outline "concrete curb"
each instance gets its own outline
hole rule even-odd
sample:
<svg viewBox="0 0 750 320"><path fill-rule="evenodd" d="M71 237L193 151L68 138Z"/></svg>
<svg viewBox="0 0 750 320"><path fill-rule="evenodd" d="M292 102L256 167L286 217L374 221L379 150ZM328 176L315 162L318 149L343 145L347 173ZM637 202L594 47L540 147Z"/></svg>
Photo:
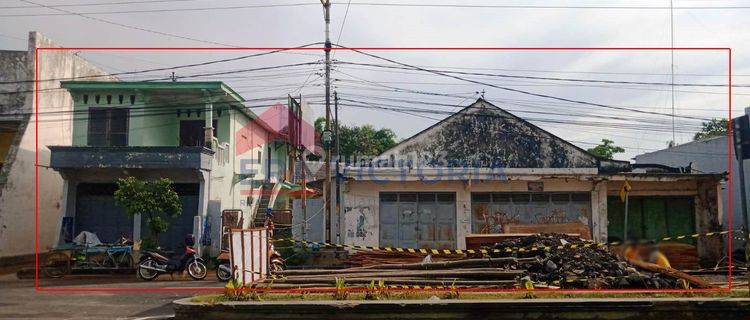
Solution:
<svg viewBox="0 0 750 320"><path fill-rule="evenodd" d="M176 320L187 319L342 319L462 319L466 318L479 319L671 319L716 319L729 320L750 318L750 299L740 298L690 298L678 299L674 298L644 299L545 299L523 300L405 300L383 301L293 301L227 302L213 304L191 303L191 297L174 301Z"/></svg>

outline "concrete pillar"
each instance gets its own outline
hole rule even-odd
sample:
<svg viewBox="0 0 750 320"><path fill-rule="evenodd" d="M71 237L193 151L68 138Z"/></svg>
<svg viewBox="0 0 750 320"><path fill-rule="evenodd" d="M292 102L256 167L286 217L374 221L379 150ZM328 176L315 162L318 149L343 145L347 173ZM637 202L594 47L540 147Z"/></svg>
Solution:
<svg viewBox="0 0 750 320"><path fill-rule="evenodd" d="M59 217L57 220L57 230L62 230L62 217L68 216L68 206L71 183L66 178L63 182L63 193L61 199L60 211L58 215ZM58 233L53 243L56 245L61 245L61 232ZM75 182L71 184L75 187ZM75 191L72 192L75 194Z"/></svg>
<svg viewBox="0 0 750 320"><path fill-rule="evenodd" d="M702 233L716 231L720 230L720 212L721 208L719 205L720 197L719 182L714 180L698 180L697 190L698 194L695 198L695 213L696 233ZM700 261L702 266L713 266L720 258L726 254L722 249L722 241L725 237L699 237L697 241L697 248Z"/></svg>
<svg viewBox="0 0 750 320"><path fill-rule="evenodd" d="M593 189L591 193L591 220L590 224L593 240L597 242L606 242L608 238L608 226L607 203L607 181L595 181L593 185Z"/></svg>
<svg viewBox="0 0 750 320"><path fill-rule="evenodd" d="M471 176L469 179L463 182L454 182L462 184L456 188L456 246L457 249L466 249L466 236L472 233L472 212L471 194L472 190L471 181Z"/></svg>
<svg viewBox="0 0 750 320"><path fill-rule="evenodd" d="M140 214L136 214L133 218L134 219L133 224L132 240L134 243L141 240L141 225L142 219Z"/></svg>
<svg viewBox="0 0 750 320"><path fill-rule="evenodd" d="M205 146L208 148L212 148L213 144L214 131L213 130L213 99L207 96L206 100L204 113L205 125L204 130L205 128ZM205 95L208 95L208 92L204 92Z"/></svg>
<svg viewBox="0 0 750 320"><path fill-rule="evenodd" d="M210 200L210 194L211 172L205 170L201 170L201 180L199 184L198 212L197 216L194 220L193 230L202 230L202 224L203 219L207 217L209 198ZM200 243L202 234L199 233L194 235L196 239L196 244L195 248L197 249L199 254L201 254L201 247Z"/></svg>

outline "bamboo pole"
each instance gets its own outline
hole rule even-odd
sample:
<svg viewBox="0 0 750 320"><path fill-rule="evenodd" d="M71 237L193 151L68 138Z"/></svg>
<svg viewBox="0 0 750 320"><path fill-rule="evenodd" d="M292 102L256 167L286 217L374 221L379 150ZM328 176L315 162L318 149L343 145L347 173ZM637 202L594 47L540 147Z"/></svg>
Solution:
<svg viewBox="0 0 750 320"><path fill-rule="evenodd" d="M699 288L712 288L711 284L699 278L690 275L681 271L671 268L669 268L646 262L633 259L626 259L628 263L645 270L662 274L675 278L684 280L689 282L693 286Z"/></svg>
<svg viewBox="0 0 750 320"><path fill-rule="evenodd" d="M365 277L363 278L350 278L346 279L346 283L351 284L369 284L373 282L377 283L382 280L388 285L400 284L409 285L425 285L440 286L463 285L489 285L511 287L518 283L514 280L464 280L460 278L432 279L406 278L393 278L371 277ZM330 280L324 279L282 279L266 280L265 283L297 285L318 284L324 284L330 286L335 284L335 278Z"/></svg>
<svg viewBox="0 0 750 320"><path fill-rule="evenodd" d="M510 270L491 268L475 268L473 269L430 270L391 270L387 271L383 270L378 271L368 270L371 272L358 272L336 273L307 275L289 276L286 278L301 279L325 279L346 278L381 277L393 277L400 278L409 277L432 278L468 278L501 279L512 279L523 274L523 271L515 270Z"/></svg>
<svg viewBox="0 0 750 320"><path fill-rule="evenodd" d="M417 270L434 270L459 268L482 267L499 267L517 263L517 259L505 257L506 258L494 258L472 259L449 261L445 261L426 263L387 264L372 265L360 268L364 269L394 269Z"/></svg>

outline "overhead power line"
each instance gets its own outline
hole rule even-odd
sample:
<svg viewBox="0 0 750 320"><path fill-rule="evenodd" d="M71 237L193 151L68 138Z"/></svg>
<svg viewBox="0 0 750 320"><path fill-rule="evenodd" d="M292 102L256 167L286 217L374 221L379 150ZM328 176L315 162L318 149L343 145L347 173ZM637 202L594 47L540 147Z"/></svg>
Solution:
<svg viewBox="0 0 750 320"><path fill-rule="evenodd" d="M206 7L184 8L149 9L135 10L121 10L105 11L83 12L74 12L65 10L58 7L38 4L37 5L47 8L59 11L59 13L44 13L4 14L0 15L0 17L28 17L51 16L82 15L88 15L86 16L97 15L126 14L155 13L172 12L185 12L196 11L201 12L205 11L226 10L252 9L267 8L280 8L289 7L312 6L318 4L312 3L290 3L288 4L272 4L250 5L245 5L218 7ZM28 3L37 4L32 2L24 0L19 0Z"/></svg>
<svg viewBox="0 0 750 320"><path fill-rule="evenodd" d="M337 38L336 44L340 43L340 41L343 31L346 21L351 3L351 0L348 0L344 15Z"/></svg>
<svg viewBox="0 0 750 320"><path fill-rule="evenodd" d="M626 117L618 115L610 115L596 114L588 112L574 112L569 108L563 109L557 112L553 110L549 111L540 111L537 105L526 103L502 99L486 100L496 102L501 105L510 105L517 106L534 107L534 110L507 109L503 107L504 111L515 112L550 115L564 116L583 117L603 118L628 121L638 121L644 123L662 124L664 122L651 118ZM466 108L465 105L451 103L437 102L430 102L411 99L392 98L354 94L345 94L348 96L352 96L356 98L372 99L377 100L392 102L414 104L432 106L441 106L455 108ZM700 123L693 123L695 128L700 128ZM351 99L345 98L341 98L342 101L350 101Z"/></svg>
<svg viewBox="0 0 750 320"><path fill-rule="evenodd" d="M287 49L281 49L236 57L223 59L213 60L196 63L173 66L132 71L111 73L98 75L71 77L39 79L38 82L57 81L64 81L69 80L98 78L146 73L150 72L171 71L181 69L208 65L236 61L256 57L263 56L284 51L293 50L293 48ZM0 84L34 83L36 80L20 80L18 81L0 81ZM302 48L320 44L322 44L318 42L295 47L294 48Z"/></svg>
<svg viewBox="0 0 750 320"><path fill-rule="evenodd" d="M27 0L20 0L20 1L61 12L67 15L76 15L91 20L100 22L125 28L147 32L175 38L216 45L227 46L233 46L227 44L185 36L175 34L157 30L150 29L138 26L129 25L113 21L95 17L82 13L75 12L38 3Z"/></svg>
<svg viewBox="0 0 750 320"><path fill-rule="evenodd" d="M291 64L265 67L254 68L233 70L218 72L202 73L176 77L178 79L195 78L211 76L231 74L258 71L277 69L299 66L307 65L318 64L318 62L307 62L303 63ZM17 91L12 91L0 92L0 95L18 94L25 93L29 93L36 92L33 90L19 90ZM174 78L170 77L161 77L161 78L138 80L144 82L170 80ZM58 90L62 88L48 88L39 90L40 92Z"/></svg>
<svg viewBox="0 0 750 320"><path fill-rule="evenodd" d="M518 89L501 86L490 83L465 78L430 69L423 68L376 55L371 53L364 52L360 50L349 48L348 49L366 56L389 62L395 64L438 75L462 81L483 85L502 90L526 95L578 104L618 110L629 111L646 114L672 117L674 115L665 113L641 110L617 106L580 100L567 98L546 94L537 93ZM689 119L702 120L711 120L709 119L682 115L677 117Z"/></svg>
<svg viewBox="0 0 750 320"><path fill-rule="evenodd" d="M137 30L169 37L215 45L231 47L242 47L240 46L202 39L156 30L150 29L143 27L131 25L96 17L92 17L87 13L81 13L67 10L51 6L30 1L31 0L18 0L20 1L57 11L64 15L76 15L91 20L130 29ZM0 17L11 17L14 15L0 15Z"/></svg>
<svg viewBox="0 0 750 320"><path fill-rule="evenodd" d="M486 67L454 66L447 66L425 65L417 64L417 66L425 68L438 69L474 70L481 70L485 71L489 70L494 71L512 72L533 73L573 74L584 74L607 75L635 75L639 76L643 75L650 76L670 76L671 73L628 72L606 71L583 71L561 70L539 69L526 69ZM689 76L718 77L727 77L729 74L716 74L694 73L676 73L675 76ZM750 76L750 74L735 74L733 71L732 76Z"/></svg>
<svg viewBox="0 0 750 320"><path fill-rule="evenodd" d="M485 9L605 9L638 10L668 10L672 8L668 6L616 6L612 5L608 6L597 5L587 6L565 5L516 5L476 4L454 3L404 3L382 2L356 2L351 5L361 6L386 7L404 7L427 8L462 8ZM675 10L719 10L742 9L750 9L750 6L683 6L681 7L674 7Z"/></svg>
<svg viewBox="0 0 750 320"><path fill-rule="evenodd" d="M426 115L428 113L436 113L431 110L422 110L410 108L398 107L381 107L376 104L369 103L364 105L358 104L343 104L348 107L381 110L427 119L435 121L442 121L446 119L437 118ZM596 127L609 129L614 128L620 129L620 127L609 126L603 125L588 124L584 122L574 123L555 121L549 121L545 119L536 119L522 118L533 122L539 122L551 125L558 124ZM718 156L719 158L722 154L704 152L683 152L670 150L670 152L678 154L694 154ZM602 142L591 142L563 139L568 142L591 145L598 145ZM653 149L628 146L621 146L624 148L651 151L657 151L663 149ZM632 126L631 128L623 128L626 129L637 130L641 131L645 129ZM452 113L442 111L438 112L449 116L456 113ZM322 105L322 102L311 102L311 105ZM530 135L527 133L517 133L520 135ZM553 140L553 138L542 138L545 139ZM470 117L474 115L468 114L467 117ZM662 141L652 140L651 141L660 142ZM498 115L499 118L504 116Z"/></svg>
<svg viewBox="0 0 750 320"><path fill-rule="evenodd" d="M535 122L563 124L590 127L595 127L613 129L648 130L654 132L671 132L671 126L658 126L629 123L619 123L573 120L559 120L547 118L538 118L526 117L524 120ZM390 107L379 105L366 105L351 103L343 103L339 105L346 106L375 109L390 110L405 111L418 113L451 115L455 114L454 112L439 110L430 110L417 108L397 107ZM478 117L482 116L502 118L510 118L510 117L498 115L472 114L467 114L464 116L473 117ZM677 131L683 133L694 133L694 130L683 129Z"/></svg>
<svg viewBox="0 0 750 320"><path fill-rule="evenodd" d="M513 5L473 4L455 3L451 4L421 3L365 2L353 2L351 6L387 7L436 8L451 9L455 8L472 9L550 9L557 10L562 9L583 10L587 9L592 10L670 10L669 6L586 6L564 5L555 6L551 5ZM274 8L315 6L318 4L311 2L299 2L297 3L269 4L250 5L216 6L185 8L148 9L134 10L114 10L104 11L82 12L79 14L94 15L132 14L145 13L200 11L238 10L247 9ZM750 9L750 6L682 6L672 8L675 10L721 10ZM0 17L27 17L50 16L76 15L80 13L64 12L56 13L46 13L6 14L0 15ZM44 6L51 9L58 9L64 6L58 5ZM83 5L66 5L69 7L82 6ZM347 4L341 2L333 3L334 4Z"/></svg>
<svg viewBox="0 0 750 320"><path fill-rule="evenodd" d="M618 84L639 85L679 86L686 87L727 87L727 84L710 84L688 83L654 82L632 81L610 80L590 79L572 78L531 76L493 73L469 72L445 70L431 68L430 70L438 71L443 73L450 74L469 75L519 79L542 80L592 83ZM365 66L391 69L410 70L423 71L421 67L415 68L411 68L369 63L363 63L342 61L338 61L337 64ZM750 87L750 85L744 84L732 85L732 87Z"/></svg>
<svg viewBox="0 0 750 320"><path fill-rule="evenodd" d="M202 1L200 0L133 0L129 1L102 2L75 3L58 4L52 5L47 5L54 8L63 7L79 7L102 6L120 5L137 4L152 4L161 3L184 2L189 2ZM0 9L19 9L36 8L36 5L31 5L27 6L0 6Z"/></svg>
<svg viewBox="0 0 750 320"><path fill-rule="evenodd" d="M605 119L623 121L623 123L636 123L646 125L652 125L656 127L663 127L662 123L652 119L642 118L630 118L618 116L614 116L591 114L578 114L557 112L537 111L510 109L503 108L503 110L514 113L520 113L557 116L561 117L588 118ZM432 109L416 108L410 111L427 111L432 110L440 112L445 112L449 114L453 114L453 111L442 110L438 109ZM680 128L687 130L699 130L701 125L697 124L692 126L684 125ZM365 101L345 98L341 98L340 100L355 103L370 103ZM400 108L401 106L390 104L385 104L381 102L371 103L381 106ZM439 105L450 107L460 107L463 109L474 108L471 106L461 106L446 104L441 104Z"/></svg>

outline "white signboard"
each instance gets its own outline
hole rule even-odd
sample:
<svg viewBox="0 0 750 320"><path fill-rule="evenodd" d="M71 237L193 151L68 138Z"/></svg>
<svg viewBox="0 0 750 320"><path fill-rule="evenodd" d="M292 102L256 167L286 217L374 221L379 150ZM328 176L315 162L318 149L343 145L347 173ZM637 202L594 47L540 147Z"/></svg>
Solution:
<svg viewBox="0 0 750 320"><path fill-rule="evenodd" d="M233 277L246 286L262 280L266 278L269 272L269 253L270 247L268 230L264 228L258 228L256 229L235 229L231 230L230 243L230 261L233 272Z"/></svg>

